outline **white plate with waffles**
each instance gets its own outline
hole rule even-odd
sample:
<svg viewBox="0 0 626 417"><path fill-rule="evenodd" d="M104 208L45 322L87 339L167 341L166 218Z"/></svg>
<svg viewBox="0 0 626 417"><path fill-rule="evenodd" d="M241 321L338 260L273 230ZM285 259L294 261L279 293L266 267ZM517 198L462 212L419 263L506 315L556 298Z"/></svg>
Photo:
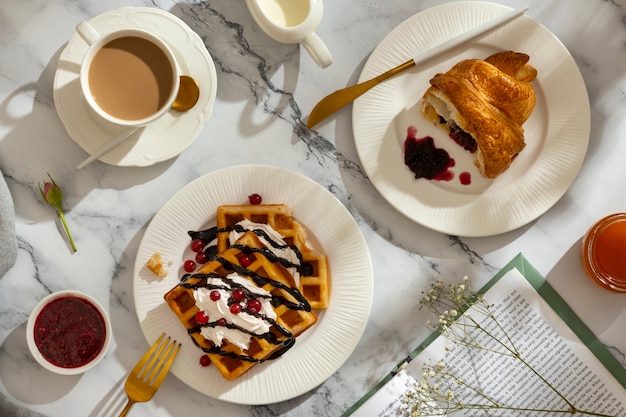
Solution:
<svg viewBox="0 0 626 417"><path fill-rule="evenodd" d="M385 199L400 212L417 223L443 233L460 236L488 236L510 231L525 225L543 214L561 198L573 182L583 162L589 141L590 127L590 110L586 87L576 64L564 45L547 29L528 16L524 15L482 36L441 54L380 84L356 100L353 106L353 126L356 148L369 179ZM532 115L524 125L526 146L507 171L494 180L483 179L473 162L473 156L451 140L446 133L425 119L419 111L421 97L429 86L429 80L438 72L444 73L462 59L483 58L505 49L527 53L538 74L534 84L538 101ZM387 35L371 54L360 75L359 82L372 78L418 54L512 10L508 7L492 3L468 1L449 3L427 9L407 19ZM404 163L403 148L409 126L417 128L417 137L433 136L437 147L445 149L456 162L452 170L456 177L450 181L417 180ZM465 186L461 181L463 173L469 173L472 182Z"/></svg>
<svg viewBox="0 0 626 417"><path fill-rule="evenodd" d="M120 145L99 158L100 161L117 166L149 166L169 159L178 155L194 142L211 115L216 95L217 83L216 70L212 59L200 37L179 18L165 11L148 7L125 7L93 17L89 22L99 33L105 34L118 29L131 27L147 30L162 38L171 47L179 63L182 74L191 75L197 82L200 88L200 95L197 104L187 112L181 113L172 110L144 128L134 133ZM74 34L60 54L54 81L54 98L56 110L69 135L82 149L91 154L102 147L124 129L100 120L90 112L80 89L79 68L88 46L78 34Z"/></svg>
<svg viewBox="0 0 626 417"><path fill-rule="evenodd" d="M267 404L287 400L307 392L320 385L346 361L358 343L368 320L372 302L373 276L371 261L366 243L354 219L343 205L327 190L307 177L277 167L248 165L227 168L210 173L193 181L175 194L157 213L149 225L139 247L134 269L133 283L135 308L142 331L151 345L163 331L184 343L172 368L171 372L189 386L208 396L229 402L243 404ZM164 301L163 296L178 283L183 273L182 265L190 241L189 230L202 230L215 225L215 212L219 205L248 203L248 196L254 193L261 194L264 204L286 204L293 209L294 217L306 227L312 248L327 254L330 271L331 288L329 309L321 312L317 323L296 339L295 345L280 358L259 364L234 381L228 382L211 366L204 368L198 363L202 352L195 346L186 330ZM146 268L146 263L155 252L160 252L169 269L167 276L161 280Z"/></svg>

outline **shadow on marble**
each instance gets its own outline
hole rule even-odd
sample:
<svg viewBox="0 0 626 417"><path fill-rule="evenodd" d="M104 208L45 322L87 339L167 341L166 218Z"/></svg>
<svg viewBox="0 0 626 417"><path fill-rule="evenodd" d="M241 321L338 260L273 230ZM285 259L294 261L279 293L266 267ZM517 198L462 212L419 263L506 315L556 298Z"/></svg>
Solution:
<svg viewBox="0 0 626 417"><path fill-rule="evenodd" d="M559 294L567 294L567 302L579 317L583 318L586 325L594 330L597 335L611 329L614 319L626 310L626 295L609 292L595 284L587 277L580 260L581 236L569 249L552 269L545 278Z"/></svg>
<svg viewBox="0 0 626 417"><path fill-rule="evenodd" d="M47 370L37 363L30 353L26 341L26 323L23 323L10 332L0 347L0 380L5 381L3 385L12 396L23 403L37 405L46 404L61 399L71 391L80 381L83 375L60 376Z"/></svg>
<svg viewBox="0 0 626 417"><path fill-rule="evenodd" d="M175 5L169 12L185 22L204 42L216 66L218 86L217 97L224 102L235 102L248 101L238 127L242 135L250 137L262 133L265 128L280 119L285 119L292 122L300 116L294 109L294 100L290 91L294 91L299 79L299 46L280 43L270 38L258 28L244 3L222 0L209 3L205 2L196 3L182 2ZM282 77L281 85L277 85L278 72Z"/></svg>
<svg viewBox="0 0 626 417"><path fill-rule="evenodd" d="M276 150L272 164L282 164L283 155L297 144L305 143L303 160L313 167L308 171L313 173L318 166L330 172L335 171L335 148L331 142L316 132L307 128L302 119L302 112L293 94L300 80L300 55L304 54L298 44L283 44L268 37L256 24L243 2L222 1L195 4L187 3L178 4L169 11L182 19L200 36L212 56L218 70L218 99L225 102L244 102L245 106L238 118L236 128L244 140L263 140L277 124L288 124L292 136L284 135L284 142L275 142L285 146L285 150ZM311 178L319 181L341 200L341 191L328 182L328 178Z"/></svg>
<svg viewBox="0 0 626 417"><path fill-rule="evenodd" d="M593 332L609 351L622 365L626 368L626 346L623 342L624 329L615 325L616 318L623 315L626 310L626 295L610 292L593 283L587 276L581 263L580 252L582 237L576 241L547 275L546 279L560 295L567 295L565 300L574 311Z"/></svg>
<svg viewBox="0 0 626 417"><path fill-rule="evenodd" d="M86 417L118 417L125 406L127 401L127 396L125 392L124 387L126 376L125 376L117 382L98 402L94 404L93 411Z"/></svg>
<svg viewBox="0 0 626 417"><path fill-rule="evenodd" d="M87 153L69 136L56 112L53 99L54 79L59 57L66 45L62 45L52 56L36 82L24 85L12 92L0 105L0 122L10 130L0 142L0 152L10 154L15 158L24 161L24 165L20 166L20 170L26 177L45 178L47 171L51 173L57 182L65 185L64 194L74 194L79 198L86 195L94 188L107 188L126 189L152 180L158 177L169 168L176 158L148 167L117 167L97 161L83 170L80 179L76 179L75 167L87 157ZM34 96L34 105L28 108L31 112L18 114L17 110L25 98ZM62 170L51 172L50 167L61 166ZM5 174L11 178L13 172L9 171ZM72 205L78 204L80 200L73 200ZM92 175L100 173L103 168L102 175ZM66 209L72 209L70 204Z"/></svg>
<svg viewBox="0 0 626 417"><path fill-rule="evenodd" d="M38 405L43 405L54 402L70 394L77 386L83 377L89 379L85 374L60 376L45 369L38 364L30 353L26 344L26 322L13 330L5 340L0 349L0 381L11 381L3 384L12 397L25 404ZM118 416L126 403L126 395L123 388L126 377L117 382L93 409L94 411L89 414L90 417L111 417ZM6 407L13 407L17 409L17 405L9 405ZM98 372L97 368L87 372ZM99 367L106 366L104 361ZM109 352L108 357L115 353Z"/></svg>

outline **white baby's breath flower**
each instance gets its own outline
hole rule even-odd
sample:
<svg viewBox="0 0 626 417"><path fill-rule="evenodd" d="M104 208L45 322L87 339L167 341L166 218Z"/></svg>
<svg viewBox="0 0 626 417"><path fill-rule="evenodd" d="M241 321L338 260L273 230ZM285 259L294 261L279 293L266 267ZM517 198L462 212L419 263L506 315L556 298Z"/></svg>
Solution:
<svg viewBox="0 0 626 417"><path fill-rule="evenodd" d="M474 292L469 277L465 276L459 285L444 285L443 280L439 279L433 283L428 291L422 292L423 296L420 302L420 309L423 305L432 313L435 320L428 320L427 325L447 337L450 342L469 348L485 350L495 355L503 355L518 361L521 367L526 367L559 398L564 401L569 408L560 412L566 415L575 409L577 414L584 414L599 417L614 417L590 411L584 411L577 408L546 379L536 372L531 363L525 360L514 344L505 327L501 325L491 311L492 305L486 302L484 295ZM447 368L445 358L434 365L422 364L422 379L414 384L405 395L403 401L405 405L403 409L411 416L444 416L469 407L476 411L488 411L496 408L502 411L515 411L521 408L500 405L497 398L493 398L479 386L472 386L473 377L465 379L463 375L455 375L453 370ZM502 352L482 346L479 341L480 337L474 336L473 331L484 333L491 340L496 340L502 348ZM471 406L463 403L463 398L468 394L485 399L485 403L475 403L472 396ZM489 320L495 324L496 331L491 331L488 326L478 325L483 320ZM533 412L540 415L545 409L522 408L526 413ZM444 352L453 351L449 345L444 345Z"/></svg>

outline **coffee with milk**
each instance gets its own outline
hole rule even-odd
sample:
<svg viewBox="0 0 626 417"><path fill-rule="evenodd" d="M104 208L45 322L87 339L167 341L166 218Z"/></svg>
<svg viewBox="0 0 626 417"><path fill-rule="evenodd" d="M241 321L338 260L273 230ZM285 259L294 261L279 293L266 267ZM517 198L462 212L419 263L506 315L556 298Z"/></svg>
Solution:
<svg viewBox="0 0 626 417"><path fill-rule="evenodd" d="M168 58L161 48L149 40L135 36L126 36L114 39L107 43L96 53L91 62L88 73L89 87L93 98L100 108L109 114L120 119L129 120L136 120L145 118L155 113L165 105L170 95L175 80Z"/></svg>

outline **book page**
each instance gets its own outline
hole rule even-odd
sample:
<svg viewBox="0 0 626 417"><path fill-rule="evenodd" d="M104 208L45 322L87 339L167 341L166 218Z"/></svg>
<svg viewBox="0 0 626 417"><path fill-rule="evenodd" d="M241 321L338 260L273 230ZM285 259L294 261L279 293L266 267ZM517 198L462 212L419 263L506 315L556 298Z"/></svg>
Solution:
<svg viewBox="0 0 626 417"><path fill-rule="evenodd" d="M571 406L529 369L515 358L451 343L441 335L431 343L367 401L351 415L359 417L372 416L403 416L401 400L411 382L419 382L422 377L422 365L426 363L435 364L441 360L445 363L448 371L460 377L502 406L553 411L540 413L544 416L563 416L559 411L569 411L573 405L578 410L619 417L626 417L626 391L613 376L567 325L539 295L516 268L505 274L485 295L485 300L492 305L491 310L508 334L521 357L571 402ZM500 352L504 351L498 342L479 330L472 330L472 335L485 347ZM481 324L501 341L506 336L493 321L477 314L472 314L476 319L481 318ZM507 412L503 410L489 410L489 416L520 415L537 415L537 412ZM463 403L476 403L487 404L489 401L470 393L462 395ZM478 415L476 410L458 412L453 415Z"/></svg>

